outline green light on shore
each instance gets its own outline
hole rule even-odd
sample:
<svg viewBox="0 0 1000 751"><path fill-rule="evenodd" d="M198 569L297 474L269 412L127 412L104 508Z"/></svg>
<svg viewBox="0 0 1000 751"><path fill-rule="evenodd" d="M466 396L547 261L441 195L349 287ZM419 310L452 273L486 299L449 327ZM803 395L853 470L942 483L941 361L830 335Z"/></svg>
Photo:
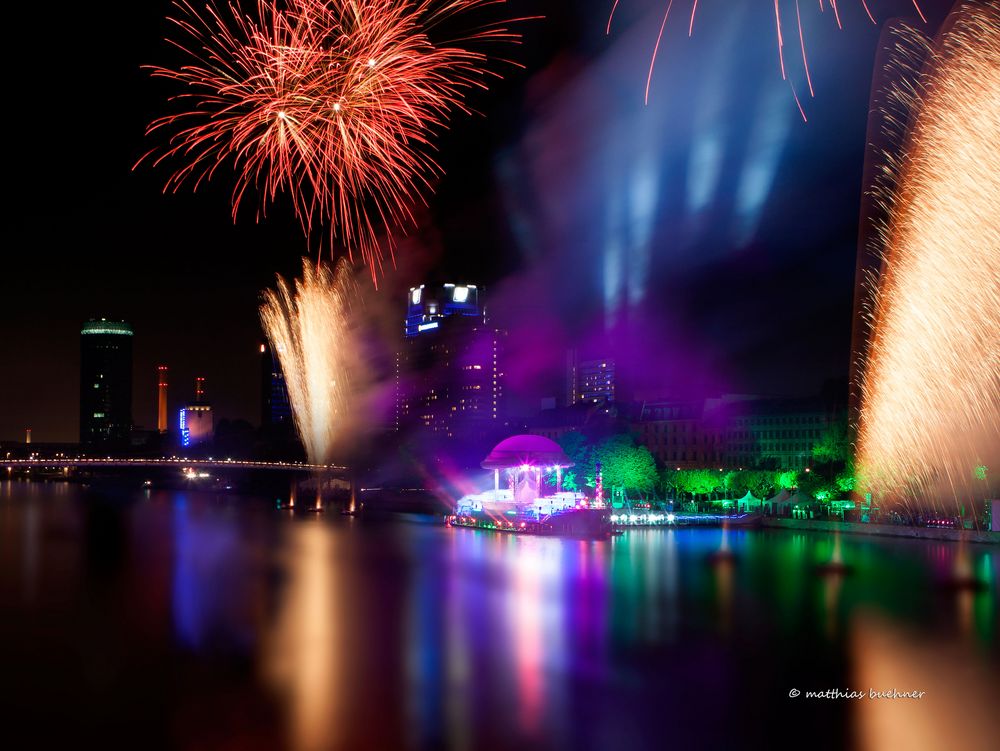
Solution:
<svg viewBox="0 0 1000 751"><path fill-rule="evenodd" d="M976 466L974 472L976 479L981 480L987 480L987 475L988 469L986 465L982 464Z"/></svg>

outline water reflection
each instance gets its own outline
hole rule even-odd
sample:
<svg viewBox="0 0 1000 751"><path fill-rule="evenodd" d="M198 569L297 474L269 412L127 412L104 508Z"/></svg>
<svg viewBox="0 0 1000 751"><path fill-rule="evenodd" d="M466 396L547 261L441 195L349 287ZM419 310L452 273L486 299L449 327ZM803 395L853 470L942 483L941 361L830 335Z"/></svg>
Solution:
<svg viewBox="0 0 1000 751"><path fill-rule="evenodd" d="M996 712L996 698L1000 692L1000 679L976 655L951 644L919 636L911 630L869 613L862 613L853 622L852 659L855 685L869 694L857 703L855 730L859 747L865 751L880 751L887 748L904 748L916 751L934 751L945 748L960 748L966 751L988 751L996 748L996 741L1000 736L1000 720Z"/></svg>
<svg viewBox="0 0 1000 751"><path fill-rule="evenodd" d="M248 562L241 544L239 527L227 518L201 514L191 507L186 494L178 494L173 500L173 537L172 608L177 641L190 649L220 648L224 649L245 648L251 640L247 614L241 611L249 604L249 593L245 591Z"/></svg>
<svg viewBox="0 0 1000 751"><path fill-rule="evenodd" d="M0 662L21 691L6 698L8 707L75 742L124 740L130 722L175 748L252 747L296 751L368 748L459 749L648 747L670 742L680 747L755 747L824 727L821 745L878 747L887 737L881 705L789 703L788 690L928 682L935 691L921 706L936 728L963 723L993 699L999 665L996 548L782 532L697 529L638 529L604 542L508 536L403 518L387 523L274 509L274 500L162 492L96 500L73 489L58 496L32 485L0 486ZM960 691L965 673L945 674L970 663L979 675L955 705L939 699L944 687ZM978 588L940 585L961 571L983 584ZM942 666L924 659L939 648L950 656ZM45 720L51 706L67 713L58 725ZM821 568L837 558L845 567L835 574ZM87 655L83 670L65 655Z"/></svg>
<svg viewBox="0 0 1000 751"><path fill-rule="evenodd" d="M300 524L290 533L283 562L287 569L288 580L280 599L273 625L263 640L262 668L267 681L274 686L287 704L290 748L300 751L315 751L341 747L342 729L348 720L342 713L343 695L349 689L344 680L344 642L342 636L342 623L350 617L351 609L342 588L339 566L334 554L334 536L320 524Z"/></svg>

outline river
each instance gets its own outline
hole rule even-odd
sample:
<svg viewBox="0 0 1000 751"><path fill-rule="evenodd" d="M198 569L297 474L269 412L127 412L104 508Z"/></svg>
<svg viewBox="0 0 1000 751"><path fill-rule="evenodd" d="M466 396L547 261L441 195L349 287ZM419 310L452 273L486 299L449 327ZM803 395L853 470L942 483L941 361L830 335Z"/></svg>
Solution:
<svg viewBox="0 0 1000 751"><path fill-rule="evenodd" d="M379 520L280 509L273 497L157 490L85 488L77 484L0 481L0 656L4 726L36 747L230 749L495 749L754 748L807 739L811 748L879 748L883 738L902 739L919 720L922 734L966 732L969 746L996 731L995 702L1000 670L997 611L1000 550L994 546L772 530L646 529L602 541L525 537L442 526L431 517L402 515ZM923 691L922 697L848 699L815 694L831 691ZM957 571L978 581L978 588L947 586ZM820 566L836 558L849 568L832 574Z"/></svg>

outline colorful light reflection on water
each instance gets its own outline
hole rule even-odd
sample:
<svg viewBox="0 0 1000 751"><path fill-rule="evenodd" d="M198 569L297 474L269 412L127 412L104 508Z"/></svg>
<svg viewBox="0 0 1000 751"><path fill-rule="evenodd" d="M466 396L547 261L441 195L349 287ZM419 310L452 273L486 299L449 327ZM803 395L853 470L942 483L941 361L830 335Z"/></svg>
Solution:
<svg viewBox="0 0 1000 751"><path fill-rule="evenodd" d="M629 748L675 742L682 747L751 746L825 725L816 747L876 747L886 730L879 707L830 702L792 703L788 691L848 687L863 681L935 682L926 691L963 685L964 676L977 671L976 695L963 694L964 710L993 721L976 707L1000 684L997 605L1000 556L994 546L957 547L953 544L773 531L729 531L702 529L642 529L602 542L525 537L439 526L417 517L382 523L273 510L273 500L161 492L108 499L83 498L79 488L0 484L0 657L11 687L2 698L37 734L102 740L108 748L140 735L148 747L329 748ZM926 732L950 727L955 702L940 690L920 708L936 719ZM955 591L938 585L957 570L972 570L984 589ZM823 574L820 565L839 558L847 569ZM928 669L925 655L948 655Z"/></svg>

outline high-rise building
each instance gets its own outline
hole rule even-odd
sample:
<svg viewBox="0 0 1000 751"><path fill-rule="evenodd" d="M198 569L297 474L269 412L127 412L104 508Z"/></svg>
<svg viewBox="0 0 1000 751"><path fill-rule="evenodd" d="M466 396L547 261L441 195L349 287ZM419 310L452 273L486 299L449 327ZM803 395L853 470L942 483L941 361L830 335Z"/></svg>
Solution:
<svg viewBox="0 0 1000 751"><path fill-rule="evenodd" d="M290 434L294 428L291 408L284 377L279 360L268 344L262 342L260 346L261 366L261 424L266 428L276 429L280 432L286 431Z"/></svg>
<svg viewBox="0 0 1000 751"><path fill-rule="evenodd" d="M181 409L179 413L179 430L181 447L193 447L211 440L214 434L214 418L211 405L206 402L204 396L204 377L196 377L195 400Z"/></svg>
<svg viewBox="0 0 1000 751"><path fill-rule="evenodd" d="M489 437L505 420L504 397L504 375L502 365L504 332L490 326L480 301L480 290L474 285L445 284L439 287L416 286L409 291L404 340L397 357L396 427L401 430L413 428L431 432L442 438L476 439Z"/></svg>
<svg viewBox="0 0 1000 751"><path fill-rule="evenodd" d="M132 346L133 330L126 322L103 319L92 319L85 323L81 331L80 397L80 442L86 445L128 444L132 423Z"/></svg>
<svg viewBox="0 0 1000 751"><path fill-rule="evenodd" d="M168 429L168 370L167 366L158 366L157 397L158 408L157 415L157 429L160 434L166 433Z"/></svg>
<svg viewBox="0 0 1000 751"><path fill-rule="evenodd" d="M567 372L566 377L567 389L566 406L583 403L611 403L615 401L616 391L616 373L615 360L608 358L601 358L580 360L576 350L570 350L567 354Z"/></svg>

